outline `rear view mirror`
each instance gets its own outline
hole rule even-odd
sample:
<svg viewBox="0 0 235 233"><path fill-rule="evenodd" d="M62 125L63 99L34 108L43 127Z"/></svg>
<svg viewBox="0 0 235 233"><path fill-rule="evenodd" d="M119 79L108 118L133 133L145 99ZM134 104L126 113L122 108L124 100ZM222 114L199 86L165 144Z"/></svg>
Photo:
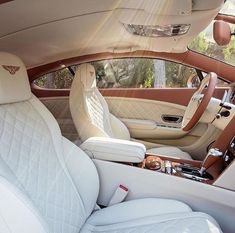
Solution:
<svg viewBox="0 0 235 233"><path fill-rule="evenodd" d="M228 45L231 39L231 32L230 25L228 23L221 20L217 20L219 21L215 21L213 27L213 37L215 41L218 45L223 46Z"/></svg>

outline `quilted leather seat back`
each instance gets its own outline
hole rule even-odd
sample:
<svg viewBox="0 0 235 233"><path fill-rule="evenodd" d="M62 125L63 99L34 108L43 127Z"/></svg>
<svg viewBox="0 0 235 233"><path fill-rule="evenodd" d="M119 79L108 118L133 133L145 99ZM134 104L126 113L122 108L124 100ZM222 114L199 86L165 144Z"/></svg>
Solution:
<svg viewBox="0 0 235 233"><path fill-rule="evenodd" d="M48 227L50 232L60 233L64 232L69 233L78 233L83 224L94 208L98 193L98 177L92 162L86 158L83 160L84 154L80 149L76 148L77 152L76 156L81 156L80 163L86 163L86 168L76 177L67 165L66 161L67 159L63 145L63 139L58 124L50 113L36 97L32 96L29 100L8 104L0 104L0 175L10 183L15 185L19 190L23 194L27 197L29 202L34 206L37 211L37 215L43 219ZM15 78L9 77L11 80L7 84L14 86L14 82L17 77L17 73ZM7 58L11 57L13 64L15 65L14 61L18 64L18 58L8 55ZM6 85L2 88L10 93L12 87ZM2 70L0 73L0 82L3 83L4 76ZM85 179L87 181L78 187L77 183ZM29 84L27 75L25 73L24 82ZM80 169L81 164L74 164L76 169ZM92 194L87 195L86 191L90 189ZM1 208L0 204L0 213L5 213ZM2 95L2 89L0 91L0 98ZM1 65L6 63L1 60Z"/></svg>
<svg viewBox="0 0 235 233"><path fill-rule="evenodd" d="M70 95L70 107L72 116L80 137L83 142L90 137L95 137L93 136L102 137L113 137L113 134L110 122L110 116L108 106L106 102L98 90L96 86L96 78L95 71L93 66L89 64L81 64L77 69L75 77L71 88Z"/></svg>

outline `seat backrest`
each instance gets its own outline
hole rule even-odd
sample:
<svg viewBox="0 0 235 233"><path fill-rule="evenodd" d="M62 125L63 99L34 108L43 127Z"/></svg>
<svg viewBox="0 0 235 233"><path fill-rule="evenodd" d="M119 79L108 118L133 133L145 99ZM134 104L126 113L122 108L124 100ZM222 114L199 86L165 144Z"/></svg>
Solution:
<svg viewBox="0 0 235 233"><path fill-rule="evenodd" d="M41 102L31 93L25 66L19 58L11 54L0 52L0 231L14 233L19 232L30 233L34 232L77 233L80 229L94 208L98 194L98 190L99 184L97 172L92 162L85 153L70 142L62 137L58 124L51 114Z"/></svg>
<svg viewBox="0 0 235 233"><path fill-rule="evenodd" d="M107 137L123 139L129 140L130 138L129 132L124 124L118 119L114 116L110 114L108 106L104 98L99 91L96 86L96 75L94 67L90 64L83 64L78 66L72 85L70 93L70 108L73 120L76 127L82 142L91 137Z"/></svg>

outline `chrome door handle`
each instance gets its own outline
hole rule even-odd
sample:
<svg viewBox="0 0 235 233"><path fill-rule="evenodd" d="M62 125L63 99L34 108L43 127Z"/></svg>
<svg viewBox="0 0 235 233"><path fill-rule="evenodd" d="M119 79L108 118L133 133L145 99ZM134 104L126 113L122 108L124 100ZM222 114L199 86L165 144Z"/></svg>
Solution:
<svg viewBox="0 0 235 233"><path fill-rule="evenodd" d="M181 123L183 118L183 116L175 115L167 115L165 114L161 116L161 117L164 122L171 123Z"/></svg>

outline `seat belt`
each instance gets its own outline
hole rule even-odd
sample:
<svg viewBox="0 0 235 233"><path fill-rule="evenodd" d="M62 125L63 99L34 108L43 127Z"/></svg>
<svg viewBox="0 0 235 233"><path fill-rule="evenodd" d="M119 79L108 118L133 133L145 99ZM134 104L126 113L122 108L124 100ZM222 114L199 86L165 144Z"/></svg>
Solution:
<svg viewBox="0 0 235 233"><path fill-rule="evenodd" d="M111 198L108 204L108 206L110 206L120 203L125 200L126 197L128 193L128 188L123 185L119 185L118 187Z"/></svg>

